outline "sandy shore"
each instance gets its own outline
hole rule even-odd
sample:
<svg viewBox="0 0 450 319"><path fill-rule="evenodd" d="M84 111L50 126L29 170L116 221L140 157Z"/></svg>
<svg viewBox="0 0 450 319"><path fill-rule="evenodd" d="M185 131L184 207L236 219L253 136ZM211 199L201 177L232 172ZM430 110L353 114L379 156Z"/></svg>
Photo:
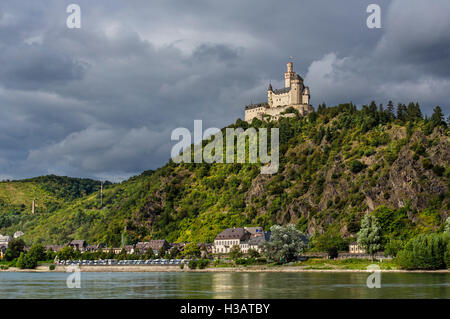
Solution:
<svg viewBox="0 0 450 319"><path fill-rule="evenodd" d="M273 267L258 266L248 267L231 267L211 268L191 270L186 266L181 270L179 266L173 265L131 265L121 266L117 265L99 266L86 266L80 266L81 272L220 272L300 272L332 272L336 273L361 272L374 272L371 270L359 269L306 269L302 267L291 267L287 266ZM55 270L50 271L48 266L40 266L33 270L17 269L19 268L11 267L6 270L0 270L0 272L66 272L68 267L69 266L56 266ZM425 271L421 270L381 270L381 272L386 273L390 272L395 273L450 273L450 269L444 270Z"/></svg>

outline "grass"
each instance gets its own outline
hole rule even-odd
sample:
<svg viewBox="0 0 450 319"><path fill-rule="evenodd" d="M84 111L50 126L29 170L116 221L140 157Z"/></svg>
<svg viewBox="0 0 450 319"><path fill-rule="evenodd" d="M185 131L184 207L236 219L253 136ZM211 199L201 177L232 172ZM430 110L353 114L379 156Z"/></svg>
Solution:
<svg viewBox="0 0 450 319"><path fill-rule="evenodd" d="M398 269L397 263L395 259L389 260L385 260L381 262L377 260L373 261L369 259L364 259L352 258L337 260L324 259L316 258L312 258L305 261L296 263L295 266L304 267L307 269L338 269L361 270L366 270L368 266L373 264L377 265L382 269L388 270L393 269Z"/></svg>

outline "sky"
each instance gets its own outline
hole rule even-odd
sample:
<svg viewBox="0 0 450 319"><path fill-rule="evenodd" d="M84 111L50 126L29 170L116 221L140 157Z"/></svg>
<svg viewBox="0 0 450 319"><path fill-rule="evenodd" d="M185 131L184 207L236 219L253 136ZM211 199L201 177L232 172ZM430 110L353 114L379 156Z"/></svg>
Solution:
<svg viewBox="0 0 450 319"><path fill-rule="evenodd" d="M283 77L289 57L293 56L294 70L302 76L311 92L311 102L314 107L323 102L330 106L351 101L360 106L374 100L385 105L390 99L395 103L419 102L423 113L430 116L435 105L440 105L445 115L449 115L450 87L450 0L349 0L345 1L325 0L303 1L217 0L70 0L1 0L0 9L0 179L18 179L50 174L101 179L117 182L146 170L161 167L170 157L170 151L177 141L171 141L171 130L183 126L192 131L194 120L203 120L203 129L210 127L222 128L244 117L244 105L266 101L268 83L277 89L284 86ZM66 7L73 2L81 7L81 29L68 29ZM366 8L372 2L381 7L381 29L368 29Z"/></svg>

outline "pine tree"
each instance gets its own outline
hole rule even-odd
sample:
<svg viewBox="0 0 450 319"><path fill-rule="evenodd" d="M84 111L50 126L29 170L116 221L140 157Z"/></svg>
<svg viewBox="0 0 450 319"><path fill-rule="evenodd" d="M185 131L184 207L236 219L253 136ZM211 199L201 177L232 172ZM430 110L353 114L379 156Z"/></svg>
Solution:
<svg viewBox="0 0 450 319"><path fill-rule="evenodd" d="M394 106L392 101L390 100L387 105L387 111L393 115L394 115Z"/></svg>
<svg viewBox="0 0 450 319"><path fill-rule="evenodd" d="M399 103L397 107L397 119L402 120L400 121L405 121L406 119L407 110L406 105Z"/></svg>
<svg viewBox="0 0 450 319"><path fill-rule="evenodd" d="M444 115L440 106L436 106L433 111L433 113L431 117L431 122L432 122L434 127L440 126L442 125L446 126L446 124L444 121Z"/></svg>

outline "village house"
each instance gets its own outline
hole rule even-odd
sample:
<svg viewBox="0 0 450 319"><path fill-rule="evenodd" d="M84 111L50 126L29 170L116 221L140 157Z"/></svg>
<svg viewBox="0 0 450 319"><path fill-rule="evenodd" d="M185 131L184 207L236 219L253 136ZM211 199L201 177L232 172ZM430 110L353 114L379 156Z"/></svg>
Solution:
<svg viewBox="0 0 450 319"><path fill-rule="evenodd" d="M12 240L10 236L4 236L0 234L0 259L2 259L5 253L7 248L8 248L9 242L13 241Z"/></svg>
<svg viewBox="0 0 450 319"><path fill-rule="evenodd" d="M135 247L136 251L137 252L143 254L148 251L149 248L151 248L154 254L158 255L161 250L167 251L170 247L169 243L165 240L164 239L162 240L151 240L147 242L138 242Z"/></svg>
<svg viewBox="0 0 450 319"><path fill-rule="evenodd" d="M213 250L212 248L213 253L229 253L232 246L237 245L243 253L247 253L250 248L254 249L261 252L262 246L270 237L270 232L264 232L263 227L245 227L243 228L230 228L226 229L216 236L214 243Z"/></svg>
<svg viewBox="0 0 450 319"><path fill-rule="evenodd" d="M365 254L365 248L364 250L361 246L360 247L356 241L349 245L349 252L353 254Z"/></svg>
<svg viewBox="0 0 450 319"><path fill-rule="evenodd" d="M122 249L126 251L127 254L132 254L136 251L135 250L133 245L124 245Z"/></svg>
<svg viewBox="0 0 450 319"><path fill-rule="evenodd" d="M84 240L73 240L67 245L81 252L83 252L85 251L87 246L87 242Z"/></svg>
<svg viewBox="0 0 450 319"><path fill-rule="evenodd" d="M54 252L58 252L65 246L61 245L46 245L45 248L46 251L50 251L50 250Z"/></svg>

